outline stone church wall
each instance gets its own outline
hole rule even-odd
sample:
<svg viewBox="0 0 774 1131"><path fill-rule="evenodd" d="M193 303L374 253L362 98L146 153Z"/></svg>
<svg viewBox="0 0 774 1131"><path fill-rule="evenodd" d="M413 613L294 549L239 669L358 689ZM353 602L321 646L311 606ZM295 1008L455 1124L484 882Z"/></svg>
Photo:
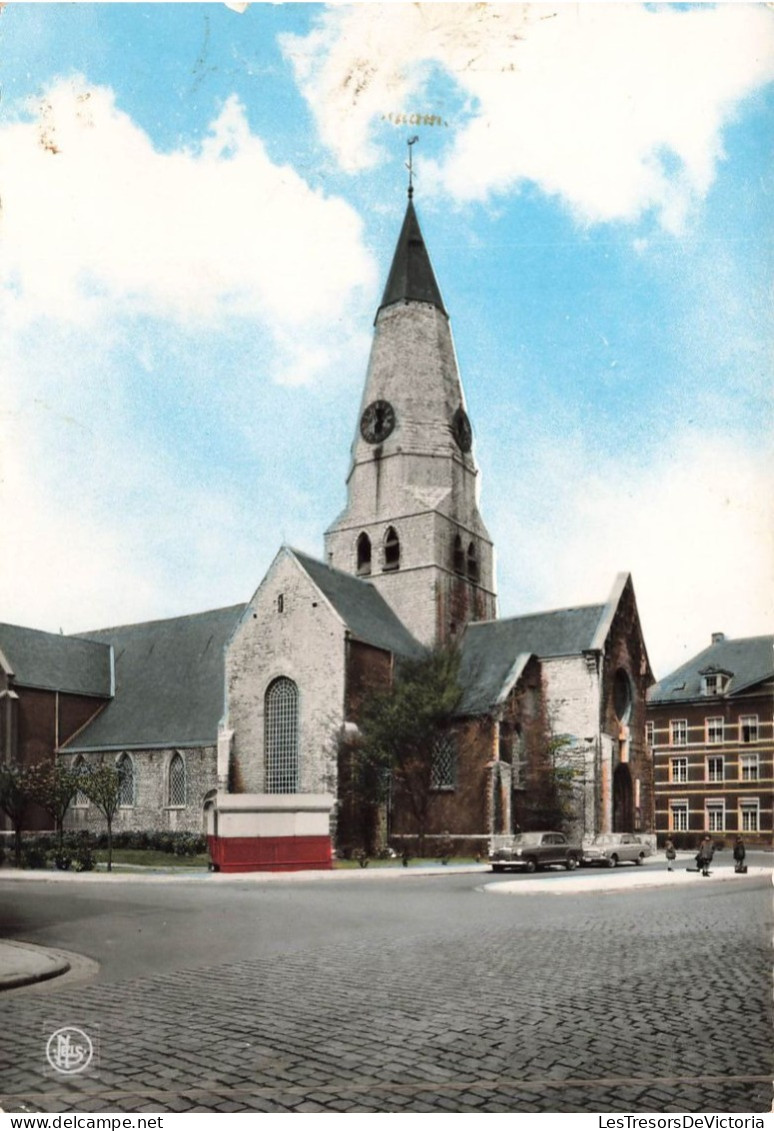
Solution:
<svg viewBox="0 0 774 1131"><path fill-rule="evenodd" d="M216 747L201 748L174 748L158 750L129 751L134 767L134 805L119 808L113 822L113 831L182 831L200 833L204 832L203 813L204 796L216 787ZM73 830L103 831L106 827L105 818L92 803L71 806L66 819L66 828ZM184 806L169 806L168 779L170 761L178 752L183 759L186 775L186 802ZM104 762L114 766L122 752L77 755L87 766ZM72 758L67 760L71 766L77 759Z"/></svg>
<svg viewBox="0 0 774 1131"><path fill-rule="evenodd" d="M226 654L227 728L233 732L232 767L232 788L234 792L263 792L266 786L264 748L265 696L270 684L282 675L297 684L299 701L299 792L309 793L336 792L336 747L343 720L345 676L345 636L343 624L289 550L281 552L248 607Z"/></svg>

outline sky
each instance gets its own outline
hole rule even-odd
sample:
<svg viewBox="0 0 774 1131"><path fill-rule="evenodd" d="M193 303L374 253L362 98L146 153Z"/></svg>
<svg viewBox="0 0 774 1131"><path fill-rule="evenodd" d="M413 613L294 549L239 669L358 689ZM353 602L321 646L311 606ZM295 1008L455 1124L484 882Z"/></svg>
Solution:
<svg viewBox="0 0 774 1131"><path fill-rule="evenodd" d="M248 601L282 543L322 557L322 533L341 510L375 315L406 206L406 141L414 135L415 204L453 330L481 474L481 509L496 546L501 616L605 601L618 572L631 571L652 668L659 678L708 645L713 631L736 637L774 632L772 476L772 136L774 132L774 6L765 4L427 4L10 3L0 7L0 620L66 634Z"/></svg>

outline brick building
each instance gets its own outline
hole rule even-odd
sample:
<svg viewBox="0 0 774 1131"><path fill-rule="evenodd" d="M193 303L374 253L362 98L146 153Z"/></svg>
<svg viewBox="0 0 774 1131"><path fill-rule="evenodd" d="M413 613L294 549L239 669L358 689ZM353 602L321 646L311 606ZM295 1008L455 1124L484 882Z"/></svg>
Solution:
<svg viewBox="0 0 774 1131"><path fill-rule="evenodd" d="M647 708L647 740L652 749L655 772L656 828L662 838L671 833L692 845L706 832L719 842L740 832L748 843L770 846L772 838L772 792L774 785L774 636L726 639L723 633L714 633L711 645L651 688Z"/></svg>
<svg viewBox="0 0 774 1131"><path fill-rule="evenodd" d="M57 755L73 762L112 759L121 769L126 787L115 827L201 829L204 801L214 793L337 795L342 735L354 733L363 695L390 682L395 664L435 645L454 643L460 648L463 698L457 723L438 753L430 818L430 836L450 835L470 847L521 824L542 768L546 742L558 736L577 773L576 831L652 830L652 771L644 736L646 688L652 680L630 576L621 574L602 603L498 621L493 546L479 510L479 473L448 317L410 195L376 323L352 450L345 509L325 533L325 563L283 547L248 604L190 616L66 637L0 625L5 700L0 698L5 760ZM59 702L59 726L49 726L35 750L25 735L22 704L41 680L23 658L35 641L50 713ZM69 678L86 653L105 675L93 685ZM397 807L389 815L389 831L398 841L414 832L409 815ZM96 818L82 797L70 818L75 825L90 825ZM67 697L86 695L81 713L62 714Z"/></svg>

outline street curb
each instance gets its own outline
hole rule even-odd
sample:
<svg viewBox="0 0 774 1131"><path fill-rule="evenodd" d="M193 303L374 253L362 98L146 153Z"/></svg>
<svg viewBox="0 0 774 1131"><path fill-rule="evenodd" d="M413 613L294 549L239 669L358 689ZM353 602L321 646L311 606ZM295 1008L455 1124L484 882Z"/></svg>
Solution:
<svg viewBox="0 0 774 1131"><path fill-rule="evenodd" d="M11 942L0 939L0 964L5 965L8 950L26 951L35 963L34 967L19 973L4 974L0 970L0 993L56 978L70 971L72 963L57 952L44 947L39 947L32 944Z"/></svg>

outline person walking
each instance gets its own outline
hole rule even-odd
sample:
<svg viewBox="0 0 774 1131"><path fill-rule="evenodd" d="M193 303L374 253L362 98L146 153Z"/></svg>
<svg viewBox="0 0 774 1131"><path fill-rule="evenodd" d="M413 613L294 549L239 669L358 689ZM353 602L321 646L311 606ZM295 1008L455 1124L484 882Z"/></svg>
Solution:
<svg viewBox="0 0 774 1131"><path fill-rule="evenodd" d="M668 838L665 843L665 854L667 862L667 871L673 871L674 862L676 858L676 850L673 841Z"/></svg>
<svg viewBox="0 0 774 1131"><path fill-rule="evenodd" d="M709 869L714 855L714 845L709 835L705 835L701 843L697 856L697 864L701 870L701 874L708 877L710 873Z"/></svg>
<svg viewBox="0 0 774 1131"><path fill-rule="evenodd" d="M746 851L742 836L739 833L736 838L733 851L733 855L735 863L735 872L740 873L746 872L745 859Z"/></svg>

